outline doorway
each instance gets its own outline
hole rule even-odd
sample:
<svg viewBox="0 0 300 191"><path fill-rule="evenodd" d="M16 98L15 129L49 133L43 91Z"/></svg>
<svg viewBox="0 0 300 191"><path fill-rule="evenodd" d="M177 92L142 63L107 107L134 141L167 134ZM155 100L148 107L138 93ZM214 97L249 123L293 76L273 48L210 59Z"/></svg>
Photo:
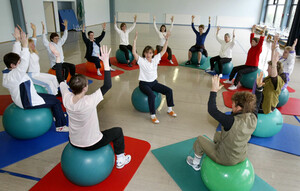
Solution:
<svg viewBox="0 0 300 191"><path fill-rule="evenodd" d="M45 15L46 25L47 31L48 33L55 32L56 32L55 18L54 13L54 9L53 2L43 2Z"/></svg>

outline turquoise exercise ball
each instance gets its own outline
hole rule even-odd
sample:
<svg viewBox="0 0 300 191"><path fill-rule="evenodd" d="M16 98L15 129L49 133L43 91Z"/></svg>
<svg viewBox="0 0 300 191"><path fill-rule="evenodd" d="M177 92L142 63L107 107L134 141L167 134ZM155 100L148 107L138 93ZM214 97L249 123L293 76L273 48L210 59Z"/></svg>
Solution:
<svg viewBox="0 0 300 191"><path fill-rule="evenodd" d="M64 174L68 180L77 185L82 186L90 186L95 185L101 182L107 178L111 173L113 169L115 161L115 157L114 152L110 144L104 146L96 150L87 151L82 149L73 147L69 142L64 149L61 158L61 166Z"/></svg>
<svg viewBox="0 0 300 191"><path fill-rule="evenodd" d="M35 90L36 88L37 93L43 93L48 94L48 91L46 90L47 89L39 85L35 84L34 83Z"/></svg>
<svg viewBox="0 0 300 191"><path fill-rule="evenodd" d="M225 75L229 75L231 72L233 68L233 66L232 62L230 62L222 64L223 68L223 70L222 74ZM214 68L217 74L219 73L219 68L217 63L215 63Z"/></svg>
<svg viewBox="0 0 300 191"><path fill-rule="evenodd" d="M275 109L274 111L268 114L258 113L257 127L253 133L254 136L259 137L271 137L278 133L282 128L283 123L283 119L282 115L279 110Z"/></svg>
<svg viewBox="0 0 300 191"><path fill-rule="evenodd" d="M263 70L257 69L256 71L245 74L243 74L241 79L240 82L242 85L243 86L247 88L252 89L257 77L257 74L261 74L259 73Z"/></svg>
<svg viewBox="0 0 300 191"><path fill-rule="evenodd" d="M118 49L116 53L116 58L118 62L123 64L127 64L127 60L126 59L125 54L122 50ZM132 62L134 58L131 51L129 50L128 49L129 53L129 58L130 62Z"/></svg>
<svg viewBox="0 0 300 191"><path fill-rule="evenodd" d="M227 166L221 165L211 160L207 155L203 160L201 168L201 177L204 183L209 190L214 191L250 191L254 183L255 177L254 169L251 163L247 158L243 161L233 166Z"/></svg>
<svg viewBox="0 0 300 191"><path fill-rule="evenodd" d="M6 132L13 137L19 139L30 139L38 137L44 134L49 130L52 125L53 118L51 110L49 108L29 109L23 109L12 103L6 108L4 113L3 116L3 126Z"/></svg>
<svg viewBox="0 0 300 191"><path fill-rule="evenodd" d="M279 102L276 107L281 107L285 105L288 101L289 99L289 92L286 87L285 89L281 90L281 92L279 96Z"/></svg>
<svg viewBox="0 0 300 191"><path fill-rule="evenodd" d="M198 63L198 52L194 52L193 51L191 60L192 64L193 64L197 65ZM207 57L202 54L201 61L200 60L200 65L202 65L206 62L207 58Z"/></svg>
<svg viewBox="0 0 300 191"><path fill-rule="evenodd" d="M139 87L136 87L133 92L131 97L131 101L135 109L141 112L150 112L148 102L148 96L141 91ZM157 93L158 92L153 91L155 96L155 108L156 110L159 106L161 102L161 94Z"/></svg>

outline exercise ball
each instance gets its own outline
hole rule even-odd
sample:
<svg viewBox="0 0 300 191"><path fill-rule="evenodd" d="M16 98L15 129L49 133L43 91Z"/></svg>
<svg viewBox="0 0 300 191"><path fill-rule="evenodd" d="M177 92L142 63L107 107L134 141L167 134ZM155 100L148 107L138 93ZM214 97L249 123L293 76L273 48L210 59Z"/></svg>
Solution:
<svg viewBox="0 0 300 191"><path fill-rule="evenodd" d="M194 52L193 51L191 60L192 64L193 64L197 65L198 63L198 52ZM202 65L206 62L207 58L207 57L202 54L201 61L200 60L200 65Z"/></svg>
<svg viewBox="0 0 300 191"><path fill-rule="evenodd" d="M48 70L48 73L56 76L56 70L55 70L51 68ZM67 82L69 82L71 78L70 72L69 74L68 72Z"/></svg>
<svg viewBox="0 0 300 191"><path fill-rule="evenodd" d="M85 66L86 66L87 71L91 73L97 73L97 69L94 63L92 62L86 62ZM100 67L101 65L100 72L102 72L104 71L104 68L103 61L100 61Z"/></svg>
<svg viewBox="0 0 300 191"><path fill-rule="evenodd" d="M254 136L259 137L271 137L278 133L282 128L283 123L283 119L282 114L278 111L280 110L275 109L274 111L268 114L258 113L257 126L254 132L253 133Z"/></svg>
<svg viewBox="0 0 300 191"><path fill-rule="evenodd" d="M285 105L288 101L289 99L289 92L286 87L285 89L281 90L281 92L279 96L279 102L276 107L281 107Z"/></svg>
<svg viewBox="0 0 300 191"><path fill-rule="evenodd" d="M53 118L51 110L49 108L29 109L23 109L12 103L6 108L4 113L3 116L3 126L6 132L13 137L19 139L30 139L38 137L44 134L49 130L52 125L52 122Z"/></svg>
<svg viewBox="0 0 300 191"><path fill-rule="evenodd" d="M225 75L229 75L231 72L233 68L233 66L232 62L230 62L222 64L223 68L223 70L222 74ZM215 72L218 74L219 72L219 68L217 63L215 63L214 68L215 68Z"/></svg>
<svg viewBox="0 0 300 191"><path fill-rule="evenodd" d="M203 160L201 168L201 177L204 183L209 190L214 191L249 191L252 187L255 179L255 175L253 167L251 163L247 158L243 161L233 166L227 166L221 165L211 160L207 155Z"/></svg>
<svg viewBox="0 0 300 191"><path fill-rule="evenodd" d="M243 74L241 79L240 82L242 85L243 86L247 88L252 89L257 77L257 74L261 74L259 73L263 70L257 69L256 71L245 74Z"/></svg>
<svg viewBox="0 0 300 191"><path fill-rule="evenodd" d="M148 102L148 96L141 91L139 87L136 87L133 92L131 97L131 101L135 109L141 112L150 112ZM158 108L161 102L161 94L157 93L158 92L153 91L156 97L155 100L155 111Z"/></svg>
<svg viewBox="0 0 300 191"><path fill-rule="evenodd" d="M118 62L123 64L127 64L127 60L126 59L125 54L122 50L118 49L116 53L116 58ZM134 58L131 51L129 50L128 49L129 53L129 57L130 63L132 62Z"/></svg>
<svg viewBox="0 0 300 191"><path fill-rule="evenodd" d="M169 61L168 58L168 54L166 51L165 54L161 56L161 60L168 61ZM156 51L155 49L154 54L157 55L157 50Z"/></svg>
<svg viewBox="0 0 300 191"><path fill-rule="evenodd" d="M42 86L35 84L34 85L35 88L37 93L43 93L48 94L48 91L46 90L47 89Z"/></svg>
<svg viewBox="0 0 300 191"><path fill-rule="evenodd" d="M64 149L61 158L61 166L64 174L68 180L77 185L82 186L90 186L95 185L101 182L107 178L110 174L113 169L115 161L115 157L114 152L110 144L104 146L96 150L87 151L85 150L73 147L69 142Z"/></svg>

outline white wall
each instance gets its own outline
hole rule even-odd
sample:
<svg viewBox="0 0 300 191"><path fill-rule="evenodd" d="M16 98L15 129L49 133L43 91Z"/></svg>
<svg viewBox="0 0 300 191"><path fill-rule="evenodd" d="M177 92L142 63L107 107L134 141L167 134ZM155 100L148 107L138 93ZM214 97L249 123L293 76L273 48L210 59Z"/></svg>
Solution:
<svg viewBox="0 0 300 191"><path fill-rule="evenodd" d="M105 22L110 22L110 13L109 0L84 0L85 16L85 22L86 26L94 25L99 24Z"/></svg>
<svg viewBox="0 0 300 191"><path fill-rule="evenodd" d="M0 18L0 24L1 28L0 33L0 42L11 41L9 40L14 40L12 34L14 31L14 24L12 12L11 7L10 0L1 0L0 12L2 16Z"/></svg>
<svg viewBox="0 0 300 191"><path fill-rule="evenodd" d="M170 14L175 16L175 24L176 22L176 14L179 18L181 14L182 15L192 15L192 14L201 16L200 22L207 25L209 16L213 17L212 18L212 25L220 24L222 27L222 23L218 23L218 18L225 22L226 20L226 25L223 26L228 26L228 22L231 21L233 26L236 26L235 22L243 24L249 27L253 24L252 21L258 24L260 16L263 0L253 0L249 1L243 0L209 0L211 1L203 0L156 0L147 1L137 0L115 0L115 11L118 16L120 12L121 13L134 13L138 12L143 13L149 13L150 17L148 22L152 22L152 17L155 16L158 23L166 23L166 16ZM185 21L180 21L183 23L176 23L181 24L190 23L191 19ZM228 20L228 18L235 18L238 20ZM132 22L131 19L128 21Z"/></svg>

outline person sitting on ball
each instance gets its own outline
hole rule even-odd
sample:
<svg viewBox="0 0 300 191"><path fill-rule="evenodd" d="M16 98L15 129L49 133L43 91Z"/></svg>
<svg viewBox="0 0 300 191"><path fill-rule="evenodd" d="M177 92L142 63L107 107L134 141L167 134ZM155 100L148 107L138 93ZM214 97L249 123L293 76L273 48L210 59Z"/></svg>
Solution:
<svg viewBox="0 0 300 191"><path fill-rule="evenodd" d="M201 158L204 153L215 162L219 164L228 166L235 165L245 160L247 156L247 145L257 125L257 118L258 108L261 101L262 93L258 88L254 96L251 92L243 91L245 92L236 92L232 97L232 111L230 115L227 115L218 110L216 103L217 92L224 86L219 84L220 78L218 75L212 76L212 86L208 103L208 113L222 125L221 131L215 133L213 142L204 136L199 136L193 145L194 157L188 156L186 162L197 171L201 169L200 162ZM263 75L260 75L256 80L262 81Z"/></svg>
<svg viewBox="0 0 300 191"><path fill-rule="evenodd" d="M123 131L120 127L116 127L100 132L97 110L97 106L103 99L103 95L112 87L111 79L111 75L109 63L109 56L111 49L108 51L106 46L100 47L101 55L99 58L104 62L104 83L102 87L97 89L92 95L86 95L88 88L88 79L83 75L77 74L70 79L69 86L64 82L60 82L60 86L62 95L63 103L69 115L69 129L70 127L69 138L70 144L75 147L85 150L96 150L112 142L113 142L114 151L117 157L116 168L120 169L122 168L131 161L131 156L123 154L125 148ZM59 54L54 47L52 50L59 62ZM69 87L73 91L69 92Z"/></svg>
<svg viewBox="0 0 300 191"><path fill-rule="evenodd" d="M155 96L153 92L154 91L161 93L166 95L167 101L168 110L167 112L170 116L175 117L178 115L173 111L172 107L174 106L173 99L173 94L172 90L168 87L157 82L157 68L160 61L161 57L166 51L168 44L168 39L170 35L168 31L165 37L166 41L161 52L154 56L154 49L150 46L146 46L144 49L141 58L136 52L136 48L137 32L133 44L133 55L138 64L140 69L139 77L140 83L139 81L139 86L140 90L148 96L148 103L152 122L158 125L159 121L156 116L155 105Z"/></svg>

